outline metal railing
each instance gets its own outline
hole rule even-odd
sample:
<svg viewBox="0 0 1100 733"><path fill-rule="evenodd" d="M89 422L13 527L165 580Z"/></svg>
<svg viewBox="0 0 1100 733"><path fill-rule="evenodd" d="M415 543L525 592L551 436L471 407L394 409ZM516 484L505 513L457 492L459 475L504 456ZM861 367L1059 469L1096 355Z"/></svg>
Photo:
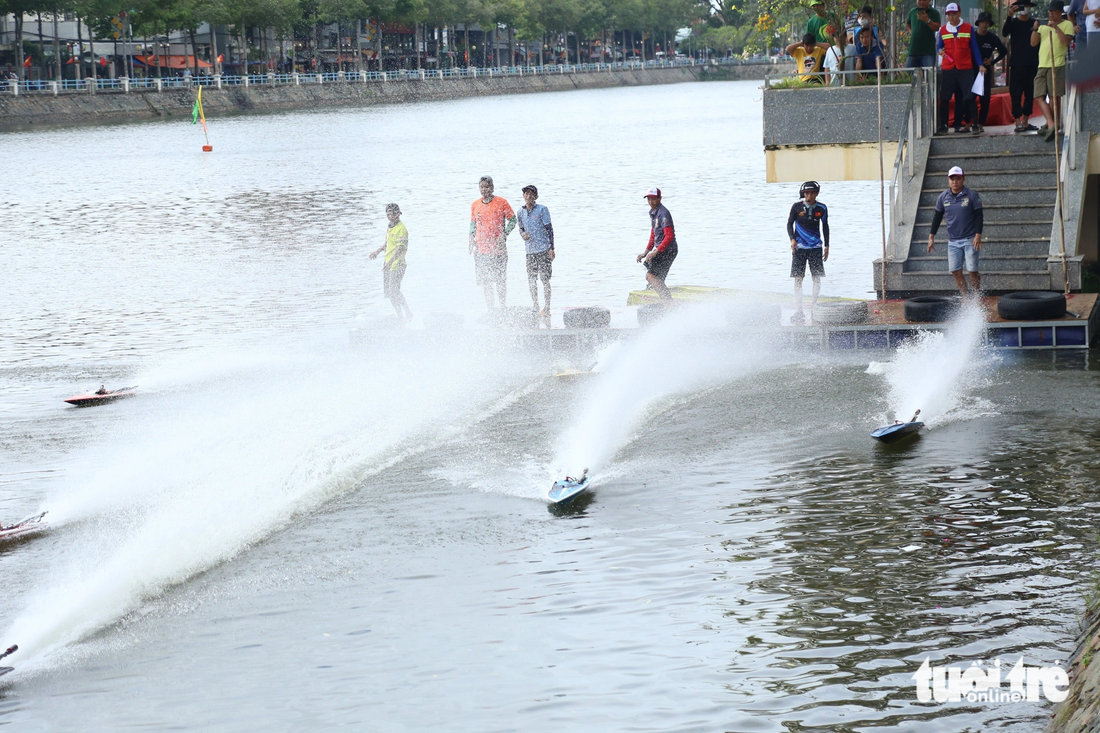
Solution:
<svg viewBox="0 0 1100 733"><path fill-rule="evenodd" d="M461 67L442 69L407 69L388 71L348 71L316 73L276 73L237 75L207 75L176 77L106 78L52 81L48 80L0 81L0 93L14 94L53 94L83 92L124 92L149 90L190 89L198 87L303 85L308 84L358 83L460 78L488 78L575 74L703 66L753 66L774 64L770 58L752 59L728 58L705 61L686 59L530 66L490 67Z"/></svg>
<svg viewBox="0 0 1100 733"><path fill-rule="evenodd" d="M915 69L909 68L890 68L886 69L845 70L821 71L800 73L796 71L778 74L764 74L764 89L773 89L775 83L794 82L803 82L804 86L797 88L838 88L851 86L850 81L866 81L866 86L872 86L877 82L876 75L882 73L882 83L899 85L910 82ZM821 79L819 83L810 79Z"/></svg>
<svg viewBox="0 0 1100 733"><path fill-rule="evenodd" d="M929 136L936 123L935 92L935 70L929 67L914 69L901 134L899 138L892 173L889 184L890 222L887 255L887 261L897 260L897 253L896 229L905 224L905 186L915 175L915 152L917 140ZM926 125L925 110L925 98L926 92L932 105L930 121ZM907 170L908 178L903 180L903 175ZM908 247L910 242L906 241L903 246Z"/></svg>

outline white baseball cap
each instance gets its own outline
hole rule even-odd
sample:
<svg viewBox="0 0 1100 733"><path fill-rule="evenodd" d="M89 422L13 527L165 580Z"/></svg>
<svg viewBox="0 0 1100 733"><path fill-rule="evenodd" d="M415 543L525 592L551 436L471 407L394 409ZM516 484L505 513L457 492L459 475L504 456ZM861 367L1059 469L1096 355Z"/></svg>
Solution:
<svg viewBox="0 0 1100 733"><path fill-rule="evenodd" d="M947 5L945 9L945 13L956 12L960 12L960 9L957 3L952 2Z"/></svg>
<svg viewBox="0 0 1100 733"><path fill-rule="evenodd" d="M662 195L661 190L656 187L651 187L645 195L644 193L644 198L655 197L661 197Z"/></svg>
<svg viewBox="0 0 1100 733"><path fill-rule="evenodd" d="M951 167L948 173L948 177L957 176L963 176L965 175L961 167L957 166Z"/></svg>

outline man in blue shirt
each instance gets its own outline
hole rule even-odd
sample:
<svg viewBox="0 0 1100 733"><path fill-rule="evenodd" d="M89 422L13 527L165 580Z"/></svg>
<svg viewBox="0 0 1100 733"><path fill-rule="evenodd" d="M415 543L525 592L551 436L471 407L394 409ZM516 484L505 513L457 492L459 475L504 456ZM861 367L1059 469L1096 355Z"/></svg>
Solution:
<svg viewBox="0 0 1100 733"><path fill-rule="evenodd" d="M965 177L962 169L956 165L949 170L949 189L944 191L936 200L927 249L929 253L934 252L934 238L942 221L946 220L948 244L948 267L954 278L961 295L965 298L969 294L963 272L964 263L970 278L973 294L976 298L980 293L979 254L982 247L982 234L984 219L981 200L978 194L965 186Z"/></svg>
<svg viewBox="0 0 1100 733"><path fill-rule="evenodd" d="M527 273L534 310L539 312L540 321L549 328L550 316L552 263L555 257L553 228L547 207L537 203L538 191L534 185L528 185L522 188L525 205L518 210L517 217L520 234L525 243ZM543 282L545 307L540 310L538 299L538 279Z"/></svg>
<svg viewBox="0 0 1100 733"><path fill-rule="evenodd" d="M813 284L811 315L819 297L821 279L825 274L823 263L828 257L830 236L827 207L816 200L821 186L815 181L807 181L799 188L803 199L793 204L788 217L787 229L791 244L792 256L791 277L794 281L794 292L797 311L792 317L791 322L797 324L806 323L803 308L803 282L808 264Z"/></svg>
<svg viewBox="0 0 1100 733"><path fill-rule="evenodd" d="M879 66L879 59L885 66L885 61L882 50L875 38L872 27L861 27L856 36L856 70L863 71L876 70Z"/></svg>

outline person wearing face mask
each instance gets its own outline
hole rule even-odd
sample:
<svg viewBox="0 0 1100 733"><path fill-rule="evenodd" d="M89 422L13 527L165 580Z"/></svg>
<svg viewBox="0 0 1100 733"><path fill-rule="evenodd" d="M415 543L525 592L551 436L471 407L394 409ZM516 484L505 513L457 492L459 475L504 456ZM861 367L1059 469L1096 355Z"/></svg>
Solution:
<svg viewBox="0 0 1100 733"><path fill-rule="evenodd" d="M1016 133L1036 131L1037 127L1028 122L1033 110L1034 94L1034 82L1039 63L1038 48L1031 45L1031 35L1033 27L1033 21L1030 16L1030 8L1035 6L1030 0L1019 0L1012 7L1013 14L1007 18L1002 29L1002 35L1009 40L1009 90Z"/></svg>
<svg viewBox="0 0 1100 733"><path fill-rule="evenodd" d="M884 59L888 57L885 42L880 36L877 26L875 25L873 7L866 5L859 10L857 25L855 29L858 40L858 33L863 29L870 28L872 32L874 43L881 51Z"/></svg>

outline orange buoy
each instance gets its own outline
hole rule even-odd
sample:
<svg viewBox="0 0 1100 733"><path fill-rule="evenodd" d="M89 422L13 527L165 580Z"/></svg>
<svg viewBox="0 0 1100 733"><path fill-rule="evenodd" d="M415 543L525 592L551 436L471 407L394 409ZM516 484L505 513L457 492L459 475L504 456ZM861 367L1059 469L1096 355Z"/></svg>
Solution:
<svg viewBox="0 0 1100 733"><path fill-rule="evenodd" d="M212 152L213 149L211 145L203 145L201 149L205 152Z"/></svg>

